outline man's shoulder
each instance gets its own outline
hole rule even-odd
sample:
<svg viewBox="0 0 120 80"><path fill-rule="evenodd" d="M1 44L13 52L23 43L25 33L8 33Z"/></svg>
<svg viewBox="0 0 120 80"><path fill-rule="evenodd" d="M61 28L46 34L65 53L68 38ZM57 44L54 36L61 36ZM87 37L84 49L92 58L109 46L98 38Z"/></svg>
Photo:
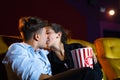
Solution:
<svg viewBox="0 0 120 80"><path fill-rule="evenodd" d="M21 48L25 49L29 47L30 46L22 42L16 42L18 43L14 43L10 45L8 49L18 49L16 48L21 49L23 49Z"/></svg>
<svg viewBox="0 0 120 80"><path fill-rule="evenodd" d="M9 46L11 47L18 46L24 46L24 44L23 43L15 42L17 43L13 43Z"/></svg>

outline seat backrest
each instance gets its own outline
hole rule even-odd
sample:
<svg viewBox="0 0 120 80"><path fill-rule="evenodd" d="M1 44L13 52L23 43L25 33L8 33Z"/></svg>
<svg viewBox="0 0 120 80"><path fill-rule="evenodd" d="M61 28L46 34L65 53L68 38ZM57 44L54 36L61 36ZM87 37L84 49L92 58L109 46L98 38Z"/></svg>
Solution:
<svg viewBox="0 0 120 80"><path fill-rule="evenodd" d="M77 39L69 39L67 42L68 44L73 43L79 43L83 45L83 46L87 46L92 48L96 56L97 56L96 49L95 50L95 45L92 43L88 41ZM103 75L103 79L106 80L106 77L104 71L102 69Z"/></svg>
<svg viewBox="0 0 120 80"><path fill-rule="evenodd" d="M117 77L120 77L120 38L109 38L105 37L107 38L100 38L96 39L94 43L95 45L98 59L102 67L104 72L105 72L105 76L106 75L108 80L112 80Z"/></svg>
<svg viewBox="0 0 120 80"><path fill-rule="evenodd" d="M73 43L79 43L83 45L84 46L91 47L96 55L96 50L94 45L93 44L93 43L83 40L77 39L70 39L67 41L68 44Z"/></svg>

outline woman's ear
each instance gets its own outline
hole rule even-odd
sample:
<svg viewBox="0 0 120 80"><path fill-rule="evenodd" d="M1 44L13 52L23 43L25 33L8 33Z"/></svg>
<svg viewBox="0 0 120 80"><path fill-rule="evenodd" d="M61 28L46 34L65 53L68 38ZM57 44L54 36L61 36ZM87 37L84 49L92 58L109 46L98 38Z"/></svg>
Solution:
<svg viewBox="0 0 120 80"><path fill-rule="evenodd" d="M62 35L62 33L60 32L56 33L59 35L56 37L61 37Z"/></svg>

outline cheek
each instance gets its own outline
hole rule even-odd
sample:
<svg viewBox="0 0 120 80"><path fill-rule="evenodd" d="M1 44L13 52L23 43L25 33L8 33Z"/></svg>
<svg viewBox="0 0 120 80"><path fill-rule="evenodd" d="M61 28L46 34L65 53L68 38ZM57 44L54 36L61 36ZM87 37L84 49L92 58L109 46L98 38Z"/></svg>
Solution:
<svg viewBox="0 0 120 80"><path fill-rule="evenodd" d="M50 45L54 44L56 41L55 36L50 36L49 39L49 43L48 41L49 45Z"/></svg>
<svg viewBox="0 0 120 80"><path fill-rule="evenodd" d="M55 35L48 35L48 36L50 40L54 40L55 39Z"/></svg>
<svg viewBox="0 0 120 80"><path fill-rule="evenodd" d="M55 39L56 38L52 36L48 39L50 39L50 41L54 41Z"/></svg>

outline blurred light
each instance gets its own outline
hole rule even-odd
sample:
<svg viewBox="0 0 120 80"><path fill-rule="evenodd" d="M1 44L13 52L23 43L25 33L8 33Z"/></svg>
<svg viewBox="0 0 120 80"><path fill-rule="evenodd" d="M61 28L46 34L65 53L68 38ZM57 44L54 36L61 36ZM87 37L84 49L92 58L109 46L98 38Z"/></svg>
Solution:
<svg viewBox="0 0 120 80"><path fill-rule="evenodd" d="M111 16L115 15L115 10L112 9L108 11L108 14Z"/></svg>
<svg viewBox="0 0 120 80"><path fill-rule="evenodd" d="M104 13L106 10L104 7L101 7L100 10L100 12Z"/></svg>

